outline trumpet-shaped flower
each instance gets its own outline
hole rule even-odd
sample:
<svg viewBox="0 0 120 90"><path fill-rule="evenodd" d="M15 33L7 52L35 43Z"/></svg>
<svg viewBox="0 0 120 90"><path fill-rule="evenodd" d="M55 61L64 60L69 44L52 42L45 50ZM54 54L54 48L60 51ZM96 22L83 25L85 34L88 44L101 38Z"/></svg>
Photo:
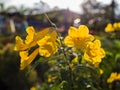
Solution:
<svg viewBox="0 0 120 90"><path fill-rule="evenodd" d="M106 82L111 83L115 80L116 80L117 75L116 71L115 73L111 73L110 77L106 80L108 81Z"/></svg>
<svg viewBox="0 0 120 90"><path fill-rule="evenodd" d="M46 28L36 33L31 44L30 43L30 47L32 47L36 45L39 40L43 38L43 37L49 33L49 28Z"/></svg>
<svg viewBox="0 0 120 90"><path fill-rule="evenodd" d="M111 23L107 24L107 26L105 28L105 32L113 32L114 30L114 28L112 24Z"/></svg>
<svg viewBox="0 0 120 90"><path fill-rule="evenodd" d="M25 50L32 47L36 45L38 40L42 38L49 32L49 28L43 29L45 30L39 31L40 32L36 33L33 27L32 26L28 26L30 27L27 27L26 31L28 34L26 37L25 41L20 38L22 37L16 36L16 44L14 48L14 50L18 51L19 50Z"/></svg>
<svg viewBox="0 0 120 90"><path fill-rule="evenodd" d="M98 40L93 41L95 42L90 42L86 49L84 53L84 58L88 61L94 64L99 63L101 62L101 58L105 57L105 52L101 47L101 42Z"/></svg>
<svg viewBox="0 0 120 90"><path fill-rule="evenodd" d="M38 41L38 45L40 46L39 49L39 54L42 56L49 57L57 52L57 48L56 44L55 40L56 42L56 33L54 30L51 34L50 32L50 35L45 36L45 37Z"/></svg>
<svg viewBox="0 0 120 90"><path fill-rule="evenodd" d="M14 48L14 50L19 51L20 51L20 55L21 59L20 69L22 70L32 62L35 58L38 53L39 49L34 50L30 55L28 55L29 51L28 51L30 48L35 46L36 44L37 46L37 41L41 39L46 35L48 34L49 30L49 28L47 28L43 30L36 33L33 27L31 26L27 28L26 31L28 35L27 35L25 40L23 40L20 38L22 37L16 36L16 44Z"/></svg>
<svg viewBox="0 0 120 90"><path fill-rule="evenodd" d="M21 71L22 70L27 66L34 60L38 53L38 48L35 50L28 56L28 51L22 51L19 53L21 58L20 67Z"/></svg>
<svg viewBox="0 0 120 90"><path fill-rule="evenodd" d="M112 72L110 76L107 80L108 83L111 83L116 80L120 80L120 74L116 72Z"/></svg>
<svg viewBox="0 0 120 90"><path fill-rule="evenodd" d="M68 32L68 36L65 37L64 42L68 47L75 47L73 48L78 49L85 48L89 42L93 40L95 38L93 36L89 34L89 31L87 27L88 26L82 25L78 28L72 27L71 26Z"/></svg>

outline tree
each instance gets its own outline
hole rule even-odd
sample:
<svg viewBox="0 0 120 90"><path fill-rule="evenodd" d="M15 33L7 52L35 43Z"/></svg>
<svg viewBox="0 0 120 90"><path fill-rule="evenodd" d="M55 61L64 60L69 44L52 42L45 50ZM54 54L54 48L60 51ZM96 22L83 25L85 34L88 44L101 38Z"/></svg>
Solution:
<svg viewBox="0 0 120 90"><path fill-rule="evenodd" d="M38 3L33 4L35 5L34 8L35 11L37 11L37 13L42 13L47 12L51 10L48 4L42 1L41 1Z"/></svg>
<svg viewBox="0 0 120 90"><path fill-rule="evenodd" d="M109 5L105 5L96 1L97 0L85 0L82 4L83 14L81 15L82 19L81 17L81 23L84 24L88 25L90 28L91 29L100 31L98 30L104 30L104 27L107 25L105 24L112 22L110 21L116 18L113 16L113 9L112 5L113 7L113 2ZM114 9L116 8L115 6Z"/></svg>

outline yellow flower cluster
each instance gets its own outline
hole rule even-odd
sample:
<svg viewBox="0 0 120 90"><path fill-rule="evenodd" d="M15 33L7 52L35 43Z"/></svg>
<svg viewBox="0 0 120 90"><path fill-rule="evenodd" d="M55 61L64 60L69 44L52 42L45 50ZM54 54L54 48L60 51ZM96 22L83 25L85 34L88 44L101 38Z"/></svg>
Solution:
<svg viewBox="0 0 120 90"><path fill-rule="evenodd" d="M19 56L20 54L21 60L20 69L22 70L32 62L36 57L39 53L40 56L49 57L57 52L58 52L58 48L56 43L57 39L57 34L55 30L50 30L50 28L47 28L41 31L37 32L35 32L34 28L31 26L30 26L26 29L27 35L24 41L20 36L16 36L16 44L14 48L14 50L19 51ZM105 51L101 48L101 44L100 40L96 40L93 38L95 37L90 34L89 35L89 30L87 26L83 25L79 26L79 28L71 27L70 28L68 31L68 36L66 36L64 40L64 44L69 47L73 47L75 49L73 50L79 51L85 54L83 56L85 60L95 65L99 65L97 64L100 63L102 58L105 56ZM78 62L77 58L74 60L73 61L74 63ZM32 52L31 54L31 50L33 50ZM34 49L31 49L32 48Z"/></svg>
<svg viewBox="0 0 120 90"><path fill-rule="evenodd" d="M51 55L56 53L57 51L57 46L55 44L56 38L57 40L57 35L55 31L51 31L49 30L51 29L47 28L41 31L37 32L35 32L34 28L31 26L29 26L26 30L26 31L28 35L27 35L25 40L21 39L21 37L17 36L16 37L16 44L14 48L14 50L19 51L19 52L21 59L20 69L22 70L32 62L38 54L38 53L42 56L47 57L51 56ZM32 47L36 47L38 48L34 48L36 49L31 53L29 53L29 52ZM40 46L38 47L36 46Z"/></svg>
<svg viewBox="0 0 120 90"><path fill-rule="evenodd" d="M87 60L87 61L92 63L93 64L99 63L101 62L101 58L105 57L105 51L101 48L101 44L100 40L94 40L94 37L93 36L89 34L89 30L85 25L81 25L81 26L78 27L80 28L70 27L70 28L68 32L68 36L66 36L66 38L64 40L65 44L69 47L73 47L76 51L76 49L81 49L79 50L83 51L85 60Z"/></svg>
<svg viewBox="0 0 120 90"><path fill-rule="evenodd" d="M108 23L106 27L105 28L105 32L109 32L118 31L120 30L120 22L116 23L113 24L109 23Z"/></svg>
<svg viewBox="0 0 120 90"><path fill-rule="evenodd" d="M110 77L106 80L108 81L106 82L111 83L117 80L120 80L120 73L114 72L112 73L111 73Z"/></svg>

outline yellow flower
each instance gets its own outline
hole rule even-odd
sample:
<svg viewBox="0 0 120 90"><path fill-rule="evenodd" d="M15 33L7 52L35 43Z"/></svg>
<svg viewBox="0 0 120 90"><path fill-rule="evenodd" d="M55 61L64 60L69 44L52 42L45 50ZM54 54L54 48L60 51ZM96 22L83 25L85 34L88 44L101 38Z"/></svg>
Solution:
<svg viewBox="0 0 120 90"><path fill-rule="evenodd" d="M107 80L108 83L111 83L117 80L120 80L120 73L114 72L112 72L110 76Z"/></svg>
<svg viewBox="0 0 120 90"><path fill-rule="evenodd" d="M71 69L76 65L74 64L77 64L79 62L78 57L77 55L76 57L72 59L71 63L69 65Z"/></svg>
<svg viewBox="0 0 120 90"><path fill-rule="evenodd" d="M115 73L111 73L110 77L106 80L108 81L106 82L111 83L115 80L116 80L117 75L116 71Z"/></svg>
<svg viewBox="0 0 120 90"><path fill-rule="evenodd" d="M30 47L32 47L36 45L39 40L43 38L43 37L49 33L49 28L46 28L36 33L31 44L30 43Z"/></svg>
<svg viewBox="0 0 120 90"><path fill-rule="evenodd" d="M70 62L75 63L73 64L80 62L78 60L78 56L77 56Z"/></svg>
<svg viewBox="0 0 120 90"><path fill-rule="evenodd" d="M18 51L19 50L25 50L32 47L36 45L38 40L42 38L46 35L48 34L49 30L49 28L43 29L45 30L39 31L40 32L36 33L33 27L32 26L28 26L30 27L27 27L26 31L28 34L26 37L25 41L24 41L20 38L22 37L16 36L16 44L14 48L14 50Z"/></svg>
<svg viewBox="0 0 120 90"><path fill-rule="evenodd" d="M113 25L110 23L106 25L108 26L105 27L105 32L113 32L114 30Z"/></svg>
<svg viewBox="0 0 120 90"><path fill-rule="evenodd" d="M22 51L19 53L21 58L20 67L21 71L22 70L27 66L34 60L38 53L39 48L38 50L38 48L35 50L28 56L28 51Z"/></svg>
<svg viewBox="0 0 120 90"><path fill-rule="evenodd" d="M101 42L98 40L93 41L95 42L90 42L86 49L84 53L84 56L85 60L86 60L94 64L99 63L101 62L101 58L105 57L105 52L101 47Z"/></svg>
<svg viewBox="0 0 120 90"><path fill-rule="evenodd" d="M81 49L86 47L88 43L89 42L93 40L95 38L93 36L89 34L89 31L87 27L88 26L82 25L80 26L78 27L80 28L70 27L70 28L68 32L68 36L65 37L64 42L68 47L73 47L77 49Z"/></svg>
<svg viewBox="0 0 120 90"><path fill-rule="evenodd" d="M35 90L37 89L33 86L29 89L31 90Z"/></svg>
<svg viewBox="0 0 120 90"><path fill-rule="evenodd" d="M119 31L120 29L120 22L116 23L114 23L113 26L116 31Z"/></svg>
<svg viewBox="0 0 120 90"><path fill-rule="evenodd" d="M14 48L14 50L18 51L19 50L25 50L29 47L28 46L27 44L24 44L23 40L20 38L22 37L16 36L15 40L16 38L16 44Z"/></svg>
<svg viewBox="0 0 120 90"><path fill-rule="evenodd" d="M99 68L99 69L101 75L105 72L103 70Z"/></svg>
<svg viewBox="0 0 120 90"><path fill-rule="evenodd" d="M19 51L20 51L20 55L21 59L20 68L22 70L27 66L34 60L37 55L39 51L38 47L36 50L35 50L29 55L28 56L29 51L28 50L36 45L37 45L38 40L42 39L44 36L48 34L49 30L49 28L47 28L43 30L36 33L33 27L32 26L28 26L30 27L27 27L26 31L28 35L27 35L25 40L22 40L21 37L17 36L16 37L16 44L14 48L14 50Z"/></svg>
<svg viewBox="0 0 120 90"><path fill-rule="evenodd" d="M114 23L113 26L114 29L117 30L118 30L119 26L118 28L118 23Z"/></svg>
<svg viewBox="0 0 120 90"><path fill-rule="evenodd" d="M49 33L51 34L46 36L45 37L38 41L38 45L40 46L39 49L39 54L42 56L49 57L57 52L58 48L57 50L56 41L56 35L57 35L55 31L51 32L53 33Z"/></svg>
<svg viewBox="0 0 120 90"><path fill-rule="evenodd" d="M118 22L118 31L120 31L120 22Z"/></svg>
<svg viewBox="0 0 120 90"><path fill-rule="evenodd" d="M116 78L116 80L120 80L120 74L119 72Z"/></svg>

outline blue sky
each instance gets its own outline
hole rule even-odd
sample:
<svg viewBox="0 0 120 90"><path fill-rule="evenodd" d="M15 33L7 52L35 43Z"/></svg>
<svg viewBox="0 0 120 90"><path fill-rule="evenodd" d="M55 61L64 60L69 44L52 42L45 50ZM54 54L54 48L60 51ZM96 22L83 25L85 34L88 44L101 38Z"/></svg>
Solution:
<svg viewBox="0 0 120 90"><path fill-rule="evenodd" d="M85 0L40 0L45 2L52 8L56 6L62 9L66 9L69 8L71 10L76 12L80 11L80 4ZM39 0L5 0L9 2L6 2L6 5L13 5L18 6L23 4L24 5L30 7L32 7L34 3L37 3L41 1ZM110 4L111 2L111 0L96 0L103 3L104 4ZM120 0L115 0L119 3L120 3Z"/></svg>

